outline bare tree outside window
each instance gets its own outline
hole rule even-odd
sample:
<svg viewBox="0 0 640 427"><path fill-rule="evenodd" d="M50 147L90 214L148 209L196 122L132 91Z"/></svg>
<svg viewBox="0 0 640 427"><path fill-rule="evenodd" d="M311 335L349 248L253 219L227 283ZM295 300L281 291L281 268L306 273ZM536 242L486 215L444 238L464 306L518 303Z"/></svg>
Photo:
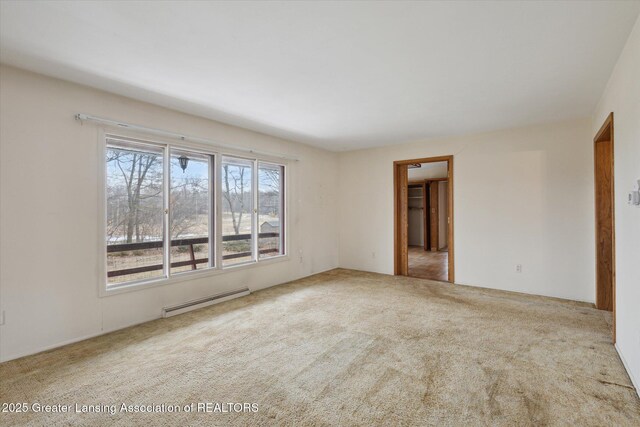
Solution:
<svg viewBox="0 0 640 427"><path fill-rule="evenodd" d="M223 167L223 181L224 185L223 196L229 209L231 216L233 228L236 235L240 234L243 216L247 209L245 196L247 185L250 187L251 183L245 180L245 173L247 168L225 164Z"/></svg>
<svg viewBox="0 0 640 427"><path fill-rule="evenodd" d="M105 216L106 264L107 288L138 282L166 278L196 270L225 267L252 262L284 254L284 166L260 160L223 156L218 163L214 154L182 144L160 143L110 135L105 136ZM220 202L219 211L213 208ZM214 179L220 182L214 186Z"/></svg>
<svg viewBox="0 0 640 427"><path fill-rule="evenodd" d="M252 209L253 202L252 184L253 162L229 157L223 157L221 175L222 183L222 215L223 249L223 265L230 265L253 260L252 241Z"/></svg>
<svg viewBox="0 0 640 427"><path fill-rule="evenodd" d="M163 156L161 151L157 152L108 145L106 153L107 191L107 246L136 243L162 241L163 237ZM161 248L154 248L108 253L108 271L162 264L162 252ZM159 270L137 273L136 279L161 276L164 271ZM132 280L131 276L124 275L111 278L110 282Z"/></svg>
<svg viewBox="0 0 640 427"><path fill-rule="evenodd" d="M213 266L213 262L209 262L209 251L210 217L211 209L209 173L212 162L212 156L182 150L180 151L172 151L170 163L170 230L172 243L171 252L171 273L175 273L200 269ZM184 169L180 163L180 157L187 160ZM177 240L186 244L176 245ZM173 265L178 262L182 265Z"/></svg>
<svg viewBox="0 0 640 427"><path fill-rule="evenodd" d="M258 246L260 258L267 258L283 254L283 237L282 228L283 200L282 196L283 180L284 175L282 166L269 164L260 162L258 169L258 221L259 233Z"/></svg>

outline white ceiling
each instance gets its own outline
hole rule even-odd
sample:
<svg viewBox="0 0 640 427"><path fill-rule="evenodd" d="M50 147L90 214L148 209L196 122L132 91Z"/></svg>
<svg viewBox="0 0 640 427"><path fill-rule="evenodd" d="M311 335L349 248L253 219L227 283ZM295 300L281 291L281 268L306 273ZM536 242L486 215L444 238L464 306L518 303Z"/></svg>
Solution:
<svg viewBox="0 0 640 427"><path fill-rule="evenodd" d="M448 162L434 162L432 163L422 163L420 168L408 168L408 176L409 180L416 180L434 178L446 178L448 170Z"/></svg>
<svg viewBox="0 0 640 427"><path fill-rule="evenodd" d="M420 139L469 133L590 116L640 10L640 2L323 2L25 2L1 1L0 6L0 58L2 62L202 116L333 150L354 149Z"/></svg>

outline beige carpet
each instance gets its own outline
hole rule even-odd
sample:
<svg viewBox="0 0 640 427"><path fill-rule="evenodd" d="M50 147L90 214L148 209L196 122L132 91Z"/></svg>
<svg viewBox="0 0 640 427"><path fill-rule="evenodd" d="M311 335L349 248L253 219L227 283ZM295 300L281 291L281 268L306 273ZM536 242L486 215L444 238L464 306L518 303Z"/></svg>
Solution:
<svg viewBox="0 0 640 427"><path fill-rule="evenodd" d="M1 425L386 425L640 425L640 402L611 344L609 327L603 313L584 304L564 302L560 300L345 270L335 270L169 319L160 320L0 365L0 401L51 404L178 404L182 406L195 402L257 402L259 411L247 413L105 414L0 414Z"/></svg>

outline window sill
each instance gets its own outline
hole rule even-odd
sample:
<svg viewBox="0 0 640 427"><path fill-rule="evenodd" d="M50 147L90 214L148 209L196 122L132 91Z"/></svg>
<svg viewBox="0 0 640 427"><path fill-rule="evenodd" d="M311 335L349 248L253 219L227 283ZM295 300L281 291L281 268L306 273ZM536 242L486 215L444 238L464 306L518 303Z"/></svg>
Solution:
<svg viewBox="0 0 640 427"><path fill-rule="evenodd" d="M110 287L105 287L104 283L100 286L99 297L105 297L130 292L138 291L150 288L173 284L191 280L196 280L209 277L212 277L242 270L255 268L290 260L290 256L285 254L273 257L256 262L250 262L224 267L217 267L199 271L179 273L168 278L165 277L161 278L123 284Z"/></svg>

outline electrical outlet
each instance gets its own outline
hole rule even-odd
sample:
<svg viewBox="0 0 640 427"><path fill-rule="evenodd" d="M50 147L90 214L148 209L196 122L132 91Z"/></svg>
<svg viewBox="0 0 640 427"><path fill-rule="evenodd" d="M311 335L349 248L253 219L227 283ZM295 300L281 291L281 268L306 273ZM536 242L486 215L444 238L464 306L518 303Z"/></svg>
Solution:
<svg viewBox="0 0 640 427"><path fill-rule="evenodd" d="M0 313L0 326L4 325L5 323L5 312L3 309Z"/></svg>
<svg viewBox="0 0 640 427"><path fill-rule="evenodd" d="M376 253L374 250L372 253L372 259L375 259L376 257Z"/></svg>
<svg viewBox="0 0 640 427"><path fill-rule="evenodd" d="M517 264L515 268L517 273L522 273L522 266L521 264Z"/></svg>

